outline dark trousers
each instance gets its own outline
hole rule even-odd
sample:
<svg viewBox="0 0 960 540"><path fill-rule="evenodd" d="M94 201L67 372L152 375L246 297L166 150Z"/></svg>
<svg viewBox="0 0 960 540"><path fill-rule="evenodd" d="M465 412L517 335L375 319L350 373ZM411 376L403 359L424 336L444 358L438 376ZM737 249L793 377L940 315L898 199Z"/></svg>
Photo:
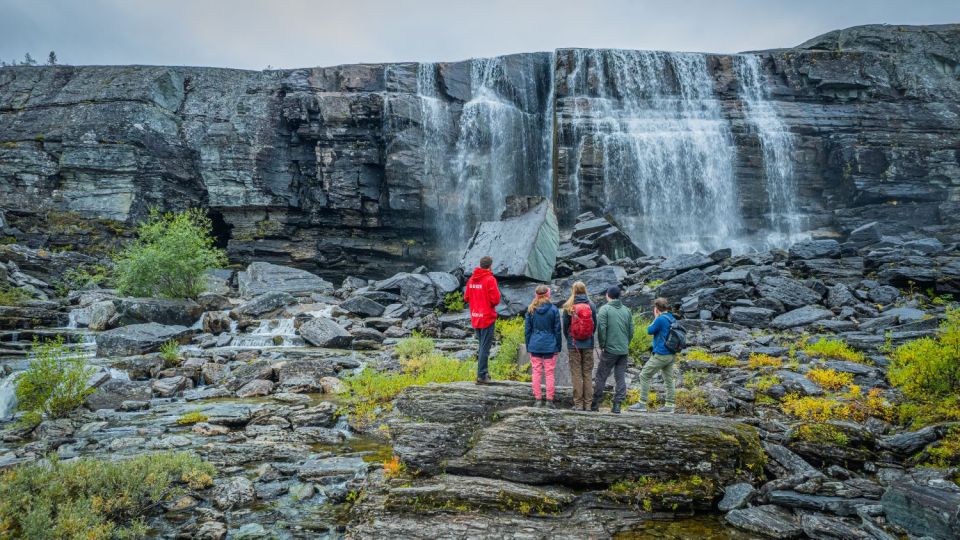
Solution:
<svg viewBox="0 0 960 540"><path fill-rule="evenodd" d="M491 325L485 328L481 328L475 329L477 338L479 342L477 373L477 379L483 379L488 377L488 363L489 353L493 343L496 321L494 321Z"/></svg>
<svg viewBox="0 0 960 540"><path fill-rule="evenodd" d="M626 390L625 373L628 361L628 355L615 355L602 351L594 380L593 405L599 405L602 400L607 378L612 370L614 374L615 386L614 403L622 403L626 397Z"/></svg>

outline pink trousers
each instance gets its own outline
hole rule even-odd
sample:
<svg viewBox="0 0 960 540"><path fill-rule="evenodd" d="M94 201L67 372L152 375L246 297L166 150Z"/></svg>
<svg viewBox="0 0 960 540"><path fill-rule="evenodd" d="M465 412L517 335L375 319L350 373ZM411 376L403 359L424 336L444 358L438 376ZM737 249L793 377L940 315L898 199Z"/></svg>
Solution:
<svg viewBox="0 0 960 540"><path fill-rule="evenodd" d="M546 399L552 402L554 398L555 382L554 372L556 364L556 355L546 358L530 355L532 370L532 388L535 400L540 400L542 395L541 382L541 377L545 375L546 387Z"/></svg>

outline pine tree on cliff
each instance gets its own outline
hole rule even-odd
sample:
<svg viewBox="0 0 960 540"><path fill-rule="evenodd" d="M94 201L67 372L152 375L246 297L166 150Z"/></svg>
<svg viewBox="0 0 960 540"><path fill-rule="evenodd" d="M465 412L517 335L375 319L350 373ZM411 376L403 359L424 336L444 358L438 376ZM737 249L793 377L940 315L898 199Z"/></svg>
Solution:
<svg viewBox="0 0 960 540"><path fill-rule="evenodd" d="M48 65L52 66L57 65L57 61L58 61L55 51L51 50L48 55L47 62Z"/></svg>

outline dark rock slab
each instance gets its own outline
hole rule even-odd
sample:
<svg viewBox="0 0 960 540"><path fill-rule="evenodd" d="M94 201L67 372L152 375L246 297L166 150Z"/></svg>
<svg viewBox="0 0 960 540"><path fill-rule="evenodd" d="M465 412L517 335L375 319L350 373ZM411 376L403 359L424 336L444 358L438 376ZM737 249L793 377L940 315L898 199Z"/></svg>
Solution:
<svg viewBox="0 0 960 540"><path fill-rule="evenodd" d="M309 343L318 347L337 348L348 347L353 340L353 336L338 324L332 320L324 317L318 317L305 322L299 329L300 335Z"/></svg>
<svg viewBox="0 0 960 540"><path fill-rule="evenodd" d="M165 325L173 325L190 326L196 322L203 312L203 308L193 300L185 299L139 298L120 298L117 311L119 316L118 325L128 325L152 322Z"/></svg>
<svg viewBox="0 0 960 540"><path fill-rule="evenodd" d="M339 305L341 308L353 314L365 317L378 317L382 315L385 309L383 305L363 296L354 296L349 298Z"/></svg>
<svg viewBox="0 0 960 540"><path fill-rule="evenodd" d="M828 239L822 240L808 240L796 243L790 247L788 252L791 259L805 259L834 258L839 257L841 252L841 246L836 240Z"/></svg>
<svg viewBox="0 0 960 540"><path fill-rule="evenodd" d="M299 269L263 262L252 262L245 271L238 272L237 278L240 295L249 298L270 292L285 292L295 296L306 296L312 293L331 294L336 290L333 284L312 273Z"/></svg>
<svg viewBox="0 0 960 540"><path fill-rule="evenodd" d="M195 331L182 325L167 326L156 323L144 323L117 328L102 333L96 336L97 348L97 355L102 357L109 356L129 356L143 354L156 351L165 343L172 340L185 344Z"/></svg>
<svg viewBox="0 0 960 540"><path fill-rule="evenodd" d="M795 491L785 490L777 490L767 494L767 502L790 508L799 508L829 513L841 516L856 516L859 508L868 505L876 504L876 500L863 498L850 498L803 494Z"/></svg>
<svg viewBox="0 0 960 540"><path fill-rule="evenodd" d="M797 280L781 276L768 276L761 279L757 287L757 291L761 297L771 299L780 303L788 309L795 309L812 304L818 303L822 298L820 294L805 286Z"/></svg>
<svg viewBox="0 0 960 540"><path fill-rule="evenodd" d="M811 305L798 308L775 317L771 322L771 326L775 328L782 329L793 328L810 324L822 320L831 318L835 315L831 311L819 306Z"/></svg>
<svg viewBox="0 0 960 540"><path fill-rule="evenodd" d="M373 290L395 293L403 304L417 306L433 306L440 302L442 298L435 285L428 275L403 272L373 284Z"/></svg>
<svg viewBox="0 0 960 540"><path fill-rule="evenodd" d="M494 258L493 273L499 277L527 278L539 281L549 281L552 276L559 246L559 228L552 204L546 200L521 215L495 222L483 222L479 224L461 259L460 268L466 273L471 273L478 264L482 256L489 255Z"/></svg>
<svg viewBox="0 0 960 540"><path fill-rule="evenodd" d="M775 312L770 309L759 307L741 307L737 306L730 309L728 316L729 322L743 326L754 328L764 328L769 325Z"/></svg>
<svg viewBox="0 0 960 540"><path fill-rule="evenodd" d="M724 487L724 495L717 506L718 510L725 512L736 509L745 507L758 493L750 483L743 482Z"/></svg>
<svg viewBox="0 0 960 540"><path fill-rule="evenodd" d="M294 303L295 299L290 293L283 291L270 291L254 297L233 309L231 313L234 318L238 319L246 317L257 317L266 314Z"/></svg>
<svg viewBox="0 0 960 540"><path fill-rule="evenodd" d="M881 500L885 514L891 522L905 529L915 536L926 536L937 539L952 540L960 537L960 487L944 481L934 487L915 482L908 478L904 478L890 485L883 495Z"/></svg>
<svg viewBox="0 0 960 540"><path fill-rule="evenodd" d="M107 409L120 409L124 401L148 401L152 396L151 384L146 381L130 381L115 379L111 379L98 387L86 400L86 405L90 410Z"/></svg>
<svg viewBox="0 0 960 540"><path fill-rule="evenodd" d="M797 519L788 511L775 505L764 505L750 508L732 510L726 514L725 520L735 527L771 538L785 540L800 538L803 534L803 530Z"/></svg>
<svg viewBox="0 0 960 540"><path fill-rule="evenodd" d="M685 296L698 289L714 286L715 282L709 276L699 269L692 269L673 277L660 285L656 290L656 295L668 298L672 302L678 302Z"/></svg>

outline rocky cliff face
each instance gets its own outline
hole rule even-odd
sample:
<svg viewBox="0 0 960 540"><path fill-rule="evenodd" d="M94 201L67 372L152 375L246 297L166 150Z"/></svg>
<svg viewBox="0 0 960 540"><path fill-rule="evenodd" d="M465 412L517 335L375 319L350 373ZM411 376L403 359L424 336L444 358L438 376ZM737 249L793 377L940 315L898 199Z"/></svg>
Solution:
<svg viewBox="0 0 960 540"><path fill-rule="evenodd" d="M0 206L5 216L5 235L36 245L85 247L117 232L144 217L150 207L176 209L199 205L209 208L218 237L234 259L282 262L325 273L389 273L457 248L477 221L498 216L506 194L553 195L565 226L582 210L611 211L619 217L639 216L634 231L650 227L643 217L657 211L656 194L635 188L681 183L695 219L728 227L719 233L690 226L688 247L710 247L709 234L730 238L822 228L844 232L868 219L917 227L954 221L960 192L960 25L928 27L869 26L829 33L795 48L747 55L659 55L658 87L630 86L623 81L638 64L618 63L610 51L537 53L455 63L364 65L258 72L204 68L125 66L0 68ZM637 119L696 137L636 146L647 138ZM636 156L659 159L635 183L619 174L650 167ZM633 146L616 146L603 133L626 137ZM710 190L713 207L697 203Z"/></svg>

